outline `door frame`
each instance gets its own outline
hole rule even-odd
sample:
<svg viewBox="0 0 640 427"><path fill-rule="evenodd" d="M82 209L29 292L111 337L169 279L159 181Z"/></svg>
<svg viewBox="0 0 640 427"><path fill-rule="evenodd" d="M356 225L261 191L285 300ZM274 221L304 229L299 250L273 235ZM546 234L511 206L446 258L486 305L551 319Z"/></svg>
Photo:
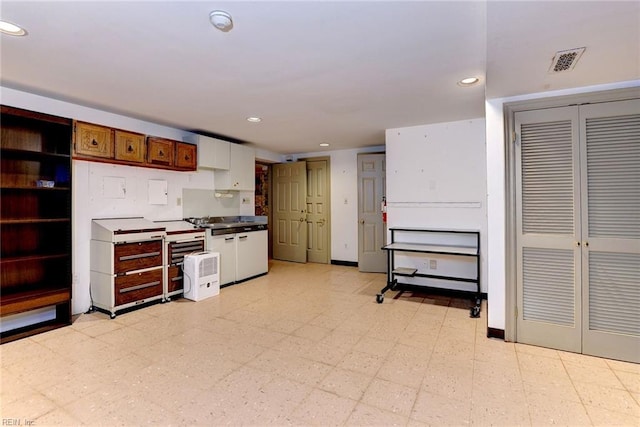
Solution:
<svg viewBox="0 0 640 427"><path fill-rule="evenodd" d="M516 212L516 185L515 112L560 107L579 104L611 102L638 98L638 87L627 88L537 99L505 103L503 107L505 154L505 290L505 332L504 337L506 341L517 342L517 261L516 252L517 248L516 239L517 233Z"/></svg>

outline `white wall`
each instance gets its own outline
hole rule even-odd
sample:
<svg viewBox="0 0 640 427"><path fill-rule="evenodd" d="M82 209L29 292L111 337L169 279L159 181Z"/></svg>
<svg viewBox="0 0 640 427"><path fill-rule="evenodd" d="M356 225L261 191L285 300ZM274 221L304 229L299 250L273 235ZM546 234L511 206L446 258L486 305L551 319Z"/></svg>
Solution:
<svg viewBox="0 0 640 427"><path fill-rule="evenodd" d="M504 116L503 111L505 103L546 98L640 86L640 80L632 81L532 94L507 98L491 99L486 100L486 123L487 193L488 236L488 292L491 297L489 301L488 312L488 324L489 328L505 329L505 317L507 313L513 313L513 307L509 308L505 299L506 285L506 265L505 250L506 228L505 206L506 202Z"/></svg>
<svg viewBox="0 0 640 427"><path fill-rule="evenodd" d="M72 164L73 196L73 259L72 263L73 277L72 312L76 314L86 311L90 305L89 288L90 272L89 259L91 218L139 216L152 220L180 219L202 211L201 215L221 216L226 215L254 215L254 198L252 192L238 192L236 199L214 199L214 171L183 172L74 160ZM135 132L178 140L194 135L181 130L77 105L8 88L0 87L0 96L2 104L127 130ZM166 180L168 185L167 205L149 204L148 181L153 179ZM111 177L124 181L126 192L123 198L115 198L105 194L105 186ZM199 192L198 205L194 201L193 192ZM195 189L187 192L186 200L183 193L187 189ZM183 209L187 210L189 215L184 215ZM242 203L243 197L249 201Z"/></svg>
<svg viewBox="0 0 640 427"><path fill-rule="evenodd" d="M388 227L399 226L452 229L479 230L481 238L481 290L487 292L487 257L486 176L485 145L485 119L477 119L386 130ZM454 289L474 290L468 286L450 282L444 286ZM460 264L459 269L466 270L465 266ZM488 296L491 304L492 294Z"/></svg>
<svg viewBox="0 0 640 427"><path fill-rule="evenodd" d="M357 168L357 157L358 153L384 152L384 145L359 149L327 151L290 155L294 162L301 158L330 157L330 173L331 187L330 191L331 215L331 260L354 262L358 262L358 213L357 209L358 195Z"/></svg>

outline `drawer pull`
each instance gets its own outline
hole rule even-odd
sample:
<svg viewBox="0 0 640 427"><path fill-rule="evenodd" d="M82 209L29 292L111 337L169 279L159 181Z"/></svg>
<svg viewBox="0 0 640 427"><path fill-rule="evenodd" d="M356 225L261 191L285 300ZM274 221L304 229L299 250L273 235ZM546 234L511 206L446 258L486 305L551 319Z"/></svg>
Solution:
<svg viewBox="0 0 640 427"><path fill-rule="evenodd" d="M174 243L170 245L172 249L189 247L196 247L203 246L203 242L193 241L188 241L190 242L178 243Z"/></svg>
<svg viewBox="0 0 640 427"><path fill-rule="evenodd" d="M173 282L179 281L183 279L183 276L177 276L173 278L170 280Z"/></svg>
<svg viewBox="0 0 640 427"><path fill-rule="evenodd" d="M138 259L157 256L161 254L160 253L159 250L158 252L154 252L139 254L125 256L119 257L119 261L124 261Z"/></svg>
<svg viewBox="0 0 640 427"><path fill-rule="evenodd" d="M120 288L119 293L125 293L142 289L155 286L160 284L162 282L158 281L154 281L152 282L151 282L126 288L121 289Z"/></svg>

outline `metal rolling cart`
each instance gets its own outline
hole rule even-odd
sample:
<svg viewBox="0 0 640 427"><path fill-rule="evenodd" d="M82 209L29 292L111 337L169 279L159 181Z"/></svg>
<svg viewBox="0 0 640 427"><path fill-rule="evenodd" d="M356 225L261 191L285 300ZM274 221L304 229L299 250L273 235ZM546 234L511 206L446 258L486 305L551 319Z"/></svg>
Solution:
<svg viewBox="0 0 640 427"><path fill-rule="evenodd" d="M410 227L393 227L389 229L391 234L391 242L382 249L387 251L388 262L387 267L387 284L376 296L376 301L381 304L384 300L384 293L388 290L395 290L404 284L397 281L402 277L415 277L451 281L473 283L477 288L473 291L469 291L473 296L473 305L470 310L471 317L479 317L480 313L482 296L480 284L480 231L473 230L431 229ZM475 277L471 278L453 275L442 275L423 272L413 266L409 267L395 266L397 252L425 254L435 254L440 255L471 258L475 260ZM399 238L398 234L402 234L404 238Z"/></svg>

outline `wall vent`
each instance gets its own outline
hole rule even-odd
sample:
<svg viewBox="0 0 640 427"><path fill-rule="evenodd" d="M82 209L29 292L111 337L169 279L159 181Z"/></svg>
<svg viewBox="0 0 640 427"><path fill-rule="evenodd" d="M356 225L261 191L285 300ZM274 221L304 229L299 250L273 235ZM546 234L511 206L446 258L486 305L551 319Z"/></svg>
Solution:
<svg viewBox="0 0 640 427"><path fill-rule="evenodd" d="M561 72L570 71L574 68L577 62L585 50L585 46L580 48L570 49L571 50L558 51L553 57L551 65L549 69L549 73L557 73Z"/></svg>

